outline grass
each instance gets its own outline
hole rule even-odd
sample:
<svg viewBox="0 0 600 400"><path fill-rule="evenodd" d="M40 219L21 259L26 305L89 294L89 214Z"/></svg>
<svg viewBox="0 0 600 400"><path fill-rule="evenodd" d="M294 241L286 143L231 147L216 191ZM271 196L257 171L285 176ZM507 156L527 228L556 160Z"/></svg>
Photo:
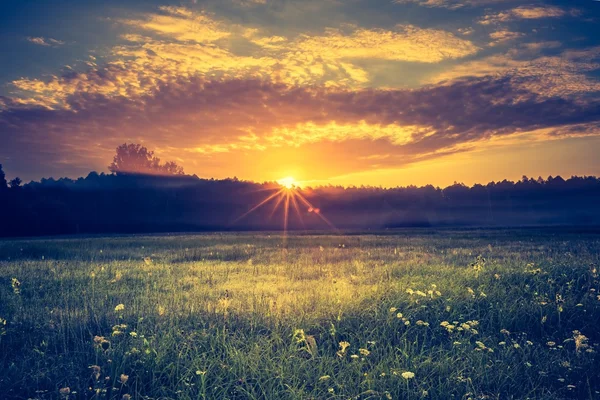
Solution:
<svg viewBox="0 0 600 400"><path fill-rule="evenodd" d="M600 340L600 238L597 234L538 230L488 231L410 230L387 235L326 236L290 236L284 246L281 235L241 234L15 240L0 241L0 397L4 399L169 399L600 399L600 365L597 351Z"/></svg>

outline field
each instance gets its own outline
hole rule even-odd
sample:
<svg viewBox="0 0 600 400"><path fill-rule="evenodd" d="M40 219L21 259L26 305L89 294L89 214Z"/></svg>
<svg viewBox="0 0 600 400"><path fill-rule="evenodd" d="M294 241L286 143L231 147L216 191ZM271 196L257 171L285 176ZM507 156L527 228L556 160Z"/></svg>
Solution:
<svg viewBox="0 0 600 400"><path fill-rule="evenodd" d="M594 231L526 230L410 230L371 235L290 235L285 242L279 234L228 234L0 240L0 398L5 399L505 399L600 399L600 277L600 234Z"/></svg>

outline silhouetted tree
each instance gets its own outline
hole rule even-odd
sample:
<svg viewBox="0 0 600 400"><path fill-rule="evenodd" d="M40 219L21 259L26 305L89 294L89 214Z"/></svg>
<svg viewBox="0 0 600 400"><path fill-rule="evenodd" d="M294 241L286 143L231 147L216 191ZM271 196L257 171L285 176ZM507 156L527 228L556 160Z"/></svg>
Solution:
<svg viewBox="0 0 600 400"><path fill-rule="evenodd" d="M5 176L5 174L2 168L2 164L0 164L0 191L6 189L7 187L7 182Z"/></svg>
<svg viewBox="0 0 600 400"><path fill-rule="evenodd" d="M178 165L174 162L172 161L168 161L170 162L167 162L161 167L164 172L165 173L169 175L184 175L184 171L182 167Z"/></svg>
<svg viewBox="0 0 600 400"><path fill-rule="evenodd" d="M16 177L9 182L10 187L14 189L19 188L22 182L22 180L18 177Z"/></svg>
<svg viewBox="0 0 600 400"><path fill-rule="evenodd" d="M117 174L137 173L144 174L169 175L184 175L184 169L171 161L161 165L161 160L155 156L153 151L150 151L145 147L138 144L129 144L125 143L117 147L113 161L109 167L110 171Z"/></svg>

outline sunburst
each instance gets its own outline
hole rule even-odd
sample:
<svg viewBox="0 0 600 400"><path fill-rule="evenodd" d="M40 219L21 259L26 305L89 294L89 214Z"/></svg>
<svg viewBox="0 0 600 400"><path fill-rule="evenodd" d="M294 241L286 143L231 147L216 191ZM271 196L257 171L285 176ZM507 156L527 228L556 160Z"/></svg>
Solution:
<svg viewBox="0 0 600 400"><path fill-rule="evenodd" d="M287 235L290 210L290 204L295 212L301 224L304 225L301 208L306 207L307 212L316 215L331 228L337 232L337 228L321 213L321 210L313 205L301 192L301 184L292 177L285 177L276 181L281 186L270 190L275 191L250 209L233 222L236 223L255 211L269 203L274 203L269 219L272 217L281 205L283 208L283 225L284 239Z"/></svg>

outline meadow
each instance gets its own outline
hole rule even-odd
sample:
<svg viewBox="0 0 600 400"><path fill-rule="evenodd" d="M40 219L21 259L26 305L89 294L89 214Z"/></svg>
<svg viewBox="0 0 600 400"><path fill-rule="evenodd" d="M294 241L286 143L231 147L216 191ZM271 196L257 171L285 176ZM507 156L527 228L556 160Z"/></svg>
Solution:
<svg viewBox="0 0 600 400"><path fill-rule="evenodd" d="M335 234L291 235L285 239L279 234L218 234L27 239L0 240L0 399L471 399L600 399L600 276L600 234L596 231L572 231L559 229L485 230L436 230L416 229L372 234Z"/></svg>

